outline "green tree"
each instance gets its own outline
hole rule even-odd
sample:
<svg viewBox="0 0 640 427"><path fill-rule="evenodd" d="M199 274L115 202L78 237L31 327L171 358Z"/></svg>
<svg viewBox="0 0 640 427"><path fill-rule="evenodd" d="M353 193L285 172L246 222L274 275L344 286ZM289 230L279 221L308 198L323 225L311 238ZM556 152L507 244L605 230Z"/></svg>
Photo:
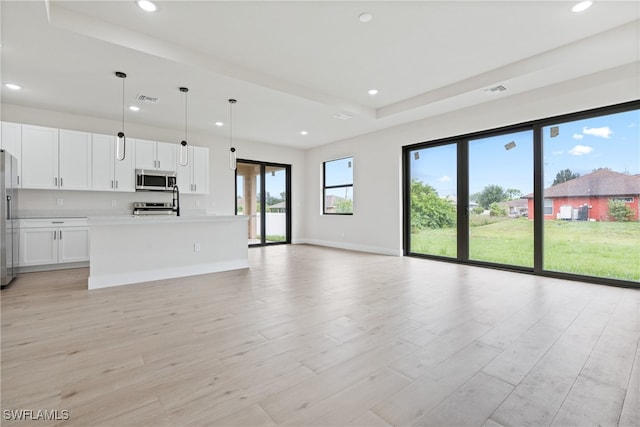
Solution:
<svg viewBox="0 0 640 427"><path fill-rule="evenodd" d="M635 214L634 210L622 200L614 200L612 199L608 201L609 214L615 221L620 222L626 222L631 221L631 219Z"/></svg>
<svg viewBox="0 0 640 427"><path fill-rule="evenodd" d="M507 212L505 207L500 205L496 202L494 202L489 206L490 216L506 216Z"/></svg>
<svg viewBox="0 0 640 427"><path fill-rule="evenodd" d="M353 213L353 204L352 200L348 199L337 199L336 202L336 213Z"/></svg>
<svg viewBox="0 0 640 427"><path fill-rule="evenodd" d="M481 191L478 197L477 201L479 205L485 209L489 209L491 204L507 200L508 196L503 188L497 185L488 185Z"/></svg>
<svg viewBox="0 0 640 427"><path fill-rule="evenodd" d="M572 172L570 169L565 169L558 172L551 186L566 182L573 179L580 177L580 175L581 174Z"/></svg>
<svg viewBox="0 0 640 427"><path fill-rule="evenodd" d="M411 185L411 220L412 232L418 232L426 228L436 229L439 228L453 227L456 223L456 209L454 205L448 201L441 198L433 187L416 180L412 180Z"/></svg>
<svg viewBox="0 0 640 427"><path fill-rule="evenodd" d="M505 191L505 192L508 198L508 199L512 200L521 198L522 194L521 190L510 188Z"/></svg>

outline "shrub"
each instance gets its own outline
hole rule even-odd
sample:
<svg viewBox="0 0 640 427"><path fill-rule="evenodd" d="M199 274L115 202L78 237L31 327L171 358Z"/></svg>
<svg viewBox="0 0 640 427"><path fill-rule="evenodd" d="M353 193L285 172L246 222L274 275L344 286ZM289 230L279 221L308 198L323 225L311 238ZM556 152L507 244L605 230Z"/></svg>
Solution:
<svg viewBox="0 0 640 427"><path fill-rule="evenodd" d="M489 207L490 212L490 216L506 216L507 214L506 208L494 202Z"/></svg>
<svg viewBox="0 0 640 427"><path fill-rule="evenodd" d="M635 214L634 210L628 205L624 201L618 200L609 200L608 204L609 212L609 216L613 219L618 222L624 222L631 221L631 219Z"/></svg>

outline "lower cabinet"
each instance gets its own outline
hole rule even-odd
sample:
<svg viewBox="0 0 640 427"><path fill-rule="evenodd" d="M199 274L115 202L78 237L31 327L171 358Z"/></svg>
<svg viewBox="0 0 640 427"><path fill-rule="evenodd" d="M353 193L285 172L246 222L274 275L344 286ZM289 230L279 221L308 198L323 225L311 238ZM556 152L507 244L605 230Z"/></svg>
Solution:
<svg viewBox="0 0 640 427"><path fill-rule="evenodd" d="M86 218L56 218L54 219L23 219L19 221L20 246L19 267L82 262L89 261L89 230Z"/></svg>

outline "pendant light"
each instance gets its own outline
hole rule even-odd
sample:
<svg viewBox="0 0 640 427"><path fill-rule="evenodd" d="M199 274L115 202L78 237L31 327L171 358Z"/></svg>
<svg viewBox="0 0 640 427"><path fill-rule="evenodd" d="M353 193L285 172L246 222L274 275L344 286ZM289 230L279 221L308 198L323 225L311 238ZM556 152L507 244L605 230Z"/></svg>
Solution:
<svg viewBox="0 0 640 427"><path fill-rule="evenodd" d="M126 156L126 137L124 131L124 119L125 109L124 105L125 101L125 80L127 76L125 73L117 71L115 72L115 76L122 79L122 126L121 131L117 133L116 148L116 153L115 153L117 161L123 161Z"/></svg>
<svg viewBox="0 0 640 427"><path fill-rule="evenodd" d="M228 99L230 111L229 116L230 117L229 122L230 133L229 144L229 166L231 170L235 171L237 163L236 160L236 149L233 145L233 125L232 106L238 101L235 99Z"/></svg>
<svg viewBox="0 0 640 427"><path fill-rule="evenodd" d="M188 157L187 136L187 115L188 107L187 100L188 102L187 96L189 88L184 87L180 87L179 90L185 94L185 135L184 140L180 141L180 145L179 162L181 166L187 166L189 161Z"/></svg>

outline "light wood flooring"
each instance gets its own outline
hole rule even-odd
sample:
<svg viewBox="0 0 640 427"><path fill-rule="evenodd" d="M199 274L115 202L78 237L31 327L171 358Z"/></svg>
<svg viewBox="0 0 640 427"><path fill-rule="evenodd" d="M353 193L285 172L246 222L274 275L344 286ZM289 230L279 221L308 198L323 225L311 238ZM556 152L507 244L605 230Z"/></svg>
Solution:
<svg viewBox="0 0 640 427"><path fill-rule="evenodd" d="M382 256L303 245L285 245L249 250L251 269L90 291L86 289L88 269L23 274L2 294L2 426L226 426L321 425L398 426L413 425L468 426L640 426L640 291L608 287L410 258ZM6 410L69 410L69 421L6 421Z"/></svg>

